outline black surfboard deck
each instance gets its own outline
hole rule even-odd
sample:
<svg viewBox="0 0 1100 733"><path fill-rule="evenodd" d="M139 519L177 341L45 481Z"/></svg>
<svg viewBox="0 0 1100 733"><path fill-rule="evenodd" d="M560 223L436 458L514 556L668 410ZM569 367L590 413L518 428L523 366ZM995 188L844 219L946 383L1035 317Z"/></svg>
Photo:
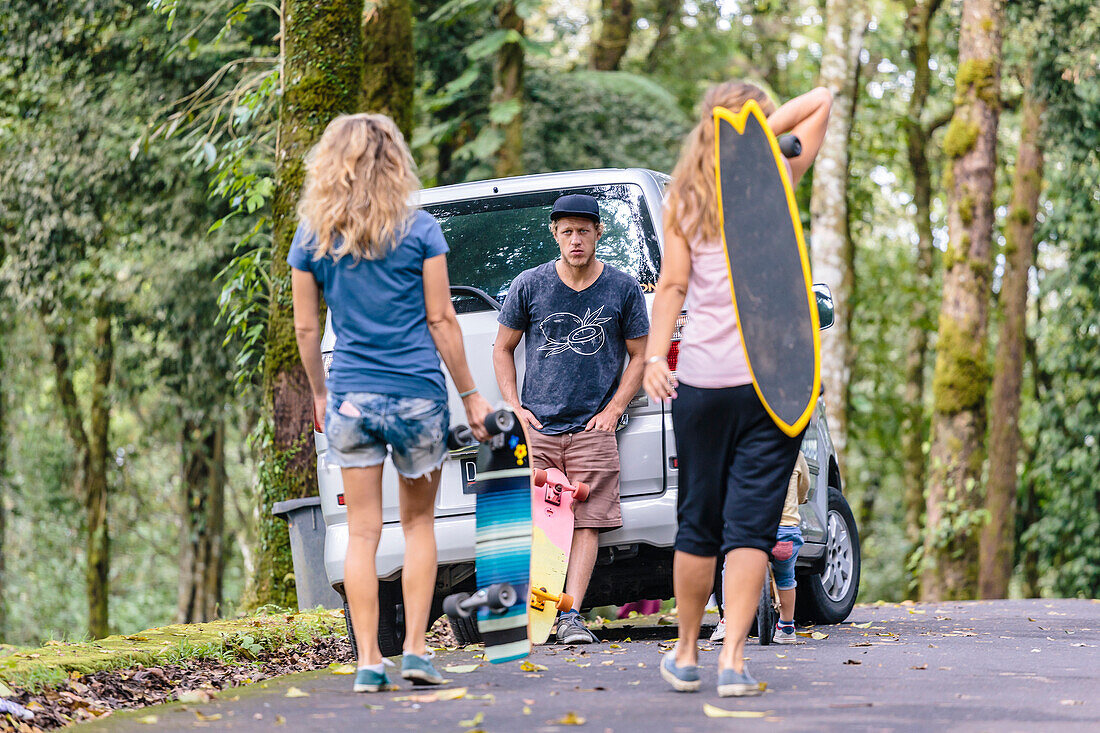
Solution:
<svg viewBox="0 0 1100 733"><path fill-rule="evenodd" d="M730 272L731 294L754 387L767 412L784 433L792 437L802 433L812 414L820 389L820 366L819 321L801 224L787 168L778 144L757 101L749 100L738 113L722 107L715 108L716 176L723 243Z"/></svg>

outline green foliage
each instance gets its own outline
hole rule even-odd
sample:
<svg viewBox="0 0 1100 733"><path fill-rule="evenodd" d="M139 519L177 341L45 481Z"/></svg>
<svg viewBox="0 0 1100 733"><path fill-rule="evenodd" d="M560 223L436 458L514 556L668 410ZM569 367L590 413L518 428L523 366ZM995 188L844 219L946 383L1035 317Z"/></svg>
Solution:
<svg viewBox="0 0 1100 733"><path fill-rule="evenodd" d="M529 98L524 118L524 168L531 173L587 168L640 166L670 172L678 156L680 143L691 125L670 94L649 79L625 72L580 71L569 74L555 74L532 70L526 82Z"/></svg>

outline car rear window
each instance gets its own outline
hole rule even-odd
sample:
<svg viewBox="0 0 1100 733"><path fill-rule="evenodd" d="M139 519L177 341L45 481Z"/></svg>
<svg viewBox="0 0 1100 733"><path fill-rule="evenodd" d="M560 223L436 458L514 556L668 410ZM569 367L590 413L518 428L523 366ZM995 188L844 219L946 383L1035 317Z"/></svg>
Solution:
<svg viewBox="0 0 1100 733"><path fill-rule="evenodd" d="M590 194L598 199L605 231L597 245L597 258L635 277L648 293L655 286L659 272L660 254L656 231L640 185L615 184L510 195L424 206L441 224L451 250L448 260L449 275L452 285L477 288L502 303L512 281L522 271L559 257L559 250L548 227L552 203L561 195L575 193Z"/></svg>

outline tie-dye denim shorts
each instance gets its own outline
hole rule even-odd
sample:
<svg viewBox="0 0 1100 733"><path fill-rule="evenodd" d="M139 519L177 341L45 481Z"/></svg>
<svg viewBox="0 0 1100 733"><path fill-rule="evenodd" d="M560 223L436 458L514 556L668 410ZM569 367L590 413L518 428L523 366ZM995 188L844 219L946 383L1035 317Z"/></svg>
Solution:
<svg viewBox="0 0 1100 733"><path fill-rule="evenodd" d="M324 430L328 440L328 462L339 467L370 467L383 463L388 452L392 450L393 462L399 474L408 478L418 478L440 467L446 452L445 437L450 419L447 401L413 397L402 397L364 392L328 395Z"/></svg>

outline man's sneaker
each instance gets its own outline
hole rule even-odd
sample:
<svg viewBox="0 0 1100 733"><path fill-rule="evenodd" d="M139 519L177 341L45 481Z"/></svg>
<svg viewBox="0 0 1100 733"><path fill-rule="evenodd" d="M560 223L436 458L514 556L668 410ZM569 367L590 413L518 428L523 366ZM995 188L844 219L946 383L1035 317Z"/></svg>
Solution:
<svg viewBox="0 0 1100 733"><path fill-rule="evenodd" d="M717 686L717 691L720 697L743 696L753 696L761 694L760 684L749 674L746 664L740 674L731 668L720 671Z"/></svg>
<svg viewBox="0 0 1100 733"><path fill-rule="evenodd" d="M773 637L773 642L777 644L795 644L798 640L794 624L785 625L781 622L777 622Z"/></svg>
<svg viewBox="0 0 1100 733"><path fill-rule="evenodd" d="M719 620L719 621L714 630L709 638L710 642L721 642L724 640L726 633L726 624L724 618Z"/></svg>
<svg viewBox="0 0 1100 733"><path fill-rule="evenodd" d="M436 670L428 658L406 652L403 656L401 676L405 679L411 681L415 684L436 685L442 684L446 681Z"/></svg>
<svg viewBox="0 0 1100 733"><path fill-rule="evenodd" d="M574 612L569 612L564 614L559 618L556 635L558 643L567 645L580 644L599 643L598 639L587 627L578 613Z"/></svg>
<svg viewBox="0 0 1100 733"><path fill-rule="evenodd" d="M382 672L378 672L368 669L361 668L357 670L353 688L354 692L377 692L385 689L389 686L390 682L384 670Z"/></svg>
<svg viewBox="0 0 1100 733"><path fill-rule="evenodd" d="M697 665L675 666L675 650L667 652L663 657L660 666L661 677L676 690L682 692L693 692L698 690L701 684Z"/></svg>

